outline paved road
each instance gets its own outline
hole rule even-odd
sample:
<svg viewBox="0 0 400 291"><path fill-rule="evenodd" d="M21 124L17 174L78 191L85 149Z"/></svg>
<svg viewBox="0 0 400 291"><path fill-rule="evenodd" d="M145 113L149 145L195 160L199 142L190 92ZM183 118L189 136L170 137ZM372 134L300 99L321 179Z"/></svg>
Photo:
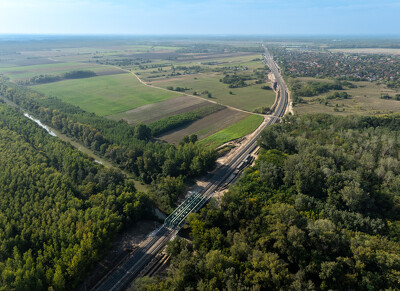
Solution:
<svg viewBox="0 0 400 291"><path fill-rule="evenodd" d="M163 226L150 235L140 246L138 250L122 265L111 271L111 274L99 282L92 290L103 291L115 291L124 289L138 276L141 271L154 257L159 251L163 249L167 241L174 237L182 226L190 213L196 211L204 205L212 196L214 192L230 178L243 160L257 148L257 141L258 135L255 135L237 154L227 165L221 166L210 179L206 187L200 192L194 193L185 200L166 220ZM287 88L280 74L279 69L267 49L263 46L265 50L264 61L269 67L274 75L279 88L279 102L274 112L269 118L268 122L264 123L264 128L279 121L284 115L286 111L288 103L288 94Z"/></svg>

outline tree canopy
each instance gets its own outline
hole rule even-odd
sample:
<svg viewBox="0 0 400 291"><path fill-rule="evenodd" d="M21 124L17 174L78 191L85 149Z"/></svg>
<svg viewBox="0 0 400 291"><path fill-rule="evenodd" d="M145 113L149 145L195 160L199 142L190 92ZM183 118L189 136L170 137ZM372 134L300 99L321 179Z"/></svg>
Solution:
<svg viewBox="0 0 400 291"><path fill-rule="evenodd" d="M262 149L254 167L245 171L243 176L222 198L220 204L210 203L198 214L190 215L189 222L192 241L177 239L170 243L167 250L171 256L172 265L166 278L145 279L137 283L139 290L382 290L387 289L396 290L400 288L400 141L400 115L377 117L334 117L326 115L311 115L302 117L292 116L284 118L283 123L269 127L263 133L259 142Z"/></svg>
<svg viewBox="0 0 400 291"><path fill-rule="evenodd" d="M16 85L0 79L0 94L31 113L43 123L52 127L64 134L75 139L85 146L117 165L122 169L130 173L138 179L147 184L156 184L164 175L187 178L203 174L214 167L217 156L214 149L196 144L175 146L152 139L150 128L143 124L132 126L122 121L110 120L85 111L78 107L63 102L59 99L45 96L34 91ZM166 210L173 206L175 201L168 205L164 205L162 201L168 201L154 195L153 196L158 202L159 206ZM211 107L204 110L218 110L220 107Z"/></svg>
<svg viewBox="0 0 400 291"><path fill-rule="evenodd" d="M98 260L119 230L127 223L134 223L145 216L152 213L152 203L145 194L136 192L133 182L125 178L120 171L105 168L95 163L84 154L55 137L50 136L46 131L14 109L0 103L0 280L0 290L47 290L51 287L55 290L72 289L82 280L88 269Z"/></svg>

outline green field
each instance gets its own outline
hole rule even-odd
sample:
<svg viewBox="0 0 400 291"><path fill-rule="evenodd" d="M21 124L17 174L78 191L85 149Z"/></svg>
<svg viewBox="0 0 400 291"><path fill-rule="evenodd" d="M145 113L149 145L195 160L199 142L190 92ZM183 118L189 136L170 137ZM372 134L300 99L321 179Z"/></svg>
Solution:
<svg viewBox="0 0 400 291"><path fill-rule="evenodd" d="M253 85L241 88L228 88L228 85L219 81L220 78L224 78L222 74L213 73L207 75L199 74L173 79L168 79L160 81L152 82L153 85L165 88L169 86L190 88L187 93L191 94L195 91L202 97L207 100L215 101L224 105L230 106L252 112L256 109L262 107L269 107L275 102L275 92L272 90L266 90L260 89L264 84ZM208 98L206 94L199 94L206 90L212 94L212 98ZM233 94L229 94L230 90Z"/></svg>
<svg viewBox="0 0 400 291"><path fill-rule="evenodd" d="M10 77L11 80L16 81L26 80L38 75L60 75L64 73L76 70L90 70L100 74L103 72L115 73L119 73L123 70L121 70L112 66L85 63L73 62L65 62L63 63L58 63L35 65L26 66L12 67L0 68L0 73L4 73L6 76Z"/></svg>
<svg viewBox="0 0 400 291"><path fill-rule="evenodd" d="M271 90L262 90L261 87L268 84L255 84L257 79L265 79L267 72L263 73L262 77L252 75L259 70L264 70L264 66L261 60L261 54L257 53L253 53L249 55L227 54L211 54L203 56L195 56L187 61L168 60L156 59L152 61L153 65L163 66L162 69L146 65L134 66L130 67L142 80L155 86L164 88L171 87L181 87L189 89L185 93L192 94L195 92L200 96L207 100L215 101L221 104L252 112L256 109L271 106L275 100L275 93ZM251 80L246 81L248 86L240 88L229 88L230 85L219 82L226 74L232 75L235 74L242 76L250 76ZM188 72L183 69L184 67L191 68L199 68L200 71ZM208 96L208 92L212 95L210 99Z"/></svg>
<svg viewBox="0 0 400 291"><path fill-rule="evenodd" d="M95 113L102 116L114 114L145 105L158 102L179 96L179 94L162 90L154 89L141 84L135 77L128 73L123 74L93 77L84 79L68 80L47 84L32 86L33 89L50 96L54 96L59 98L66 102L76 105L87 111Z"/></svg>
<svg viewBox="0 0 400 291"><path fill-rule="evenodd" d="M239 138L248 134L254 131L263 121L263 117L258 115L252 115L240 121L235 124L224 129L200 141L203 144L211 145L217 147L229 141Z"/></svg>
<svg viewBox="0 0 400 291"><path fill-rule="evenodd" d="M23 84L32 77L40 75L60 75L75 70L90 70L98 73L97 77L61 81L31 86L31 88L49 96L55 96L66 102L76 105L87 111L116 120L123 119L132 124L139 122L151 123L171 115L183 114L204 106L210 101L248 111L271 106L275 100L275 93L271 90L264 90L260 88L267 84L254 84L260 76L247 81L248 86L241 88L231 88L219 80L227 74L235 74L252 76L256 71L264 68L260 53L211 51L208 53L198 52L180 52L171 56L177 49L193 47L192 45L144 44L128 44L124 45L110 43L106 45L100 44L94 47L88 46L51 48L36 50L29 50L20 55L13 55L0 71L12 80ZM216 145L248 134L258 126L262 118L258 116L249 117L247 113L229 109L225 109L195 121L189 125L167 133L163 138L169 142L176 143L186 134L197 134L200 139L206 137ZM136 72L141 79L157 88L153 88L143 85L132 74L122 73L122 70ZM165 90L168 86L190 88L190 90L180 93ZM187 72L181 67L202 67L200 72ZM133 63L121 64L118 60L132 60ZM188 96L196 91L198 95L196 98ZM212 94L210 99L207 92Z"/></svg>

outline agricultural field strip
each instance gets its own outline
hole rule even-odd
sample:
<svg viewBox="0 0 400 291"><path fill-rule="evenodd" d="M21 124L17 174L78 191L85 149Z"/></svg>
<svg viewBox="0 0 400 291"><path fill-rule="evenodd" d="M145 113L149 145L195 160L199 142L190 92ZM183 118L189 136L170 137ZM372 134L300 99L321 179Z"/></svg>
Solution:
<svg viewBox="0 0 400 291"><path fill-rule="evenodd" d="M116 69L112 66L95 64L84 63L78 62L65 62L63 63L57 63L38 65L21 66L9 67L0 68L0 73L3 73L7 75L12 79L17 80L21 80L30 78L39 75L57 75L69 72L75 70L89 70L93 71L99 75L111 74L124 73L124 71L120 69Z"/></svg>
<svg viewBox="0 0 400 291"><path fill-rule="evenodd" d="M221 74L197 74L190 76L185 76L171 80L172 79L166 79L152 82L150 84L168 89L172 87L183 88L190 88L185 92L201 97L206 100L213 100L221 104L244 110L250 112L256 112L261 113L259 110L263 107L270 107L274 102L276 95L273 90L263 90L262 88L265 84L251 84L247 86L236 88L228 88L228 85L219 81L224 76ZM212 94L211 97L207 94Z"/></svg>
<svg viewBox="0 0 400 291"><path fill-rule="evenodd" d="M181 96L183 97L178 97L159 102L146 105L133 109L124 112L106 116L108 118L116 120L125 119L129 124L133 124L139 122L150 123L155 121L169 116L174 115L185 113L208 105L213 106L216 104L210 103L206 100L200 100L187 96Z"/></svg>
<svg viewBox="0 0 400 291"><path fill-rule="evenodd" d="M207 137L200 142L203 144L212 144L217 147L227 142L240 138L249 134L253 132L263 123L265 119L255 115L250 115L232 125L221 130Z"/></svg>
<svg viewBox="0 0 400 291"><path fill-rule="evenodd" d="M58 82L32 86L33 89L50 96L57 96L62 100L79 106L83 109L90 112L94 112L102 116L106 116L119 113L148 104L159 102L176 97L177 95L171 92L155 90L145 86L141 86L137 79L133 79L129 73L114 75L100 76L84 79L65 80Z"/></svg>
<svg viewBox="0 0 400 291"><path fill-rule="evenodd" d="M233 110L238 111L249 114L263 116L261 117L265 117L265 115L261 114L259 114L244 110L217 102L216 101L208 100L199 96L197 96L190 94L185 94L185 95L199 99L203 101L209 102L222 105L228 108ZM123 70L131 74L136 77L137 80L142 84L148 87L150 87L170 92L175 92L170 90L150 84L148 84L144 81L133 71L122 69ZM170 141L168 142L172 142L176 141L176 138L168 138L167 136L171 136L171 132L167 132L169 133L163 134L161 138L167 138L165 139ZM246 117L244 117L237 121L236 120L236 124L238 122L244 118ZM177 92L175 93L180 94L181 94L181 92ZM218 133L218 131L213 133L214 134ZM232 126L228 126L229 129ZM207 135L205 136L209 136L211 135Z"/></svg>
<svg viewBox="0 0 400 291"><path fill-rule="evenodd" d="M213 57L210 58L217 61L221 61L223 60L226 62L220 62L219 66L228 64L232 66L233 65L239 64L244 61L249 62L251 63L252 59L258 55L254 54L249 54L251 55L246 54L246 55L235 56L235 57L230 56L231 58L229 62L225 61L223 57L221 60L221 56ZM157 86L147 84L140 78L134 73L133 73L144 85L155 88L164 90L166 88L162 88ZM224 105L232 109L237 110L242 110L245 112L249 112L253 114L255 114L245 109L240 109L236 107L229 105L227 105L223 104ZM44 67L64 66L69 63L59 63L62 65L54 64L44 65ZM132 72L122 69L121 68L116 66L111 66L118 69L118 72L128 72L132 73ZM91 64L87 63L85 64L95 68L96 68L96 71L101 70L104 68L97 69L95 64ZM81 65L83 63L79 62L71 62L71 64L77 65ZM206 100L210 102L218 104L222 103L216 101L210 100ZM193 95L185 94L200 99L201 97ZM40 67L40 65L38 66L30 66L33 67ZM109 72L105 73L109 75ZM104 66L107 67L111 67L109 66Z"/></svg>
<svg viewBox="0 0 400 291"><path fill-rule="evenodd" d="M169 90L165 88L160 87L148 84L141 79L135 72L127 70L125 70L125 71L130 73L137 78L138 81L142 84L148 87L154 88L165 91L172 92L182 95L182 92L178 92ZM222 104L218 102L211 100L206 100L209 102L220 105L224 106L233 110L240 111L246 113L257 115L264 116L263 114L256 113L244 110L234 107L227 105ZM190 94L186 94L185 92L185 95L196 98L200 99L205 100L204 98Z"/></svg>
<svg viewBox="0 0 400 291"><path fill-rule="evenodd" d="M67 70L71 68L71 64L75 69L77 64L79 66L82 64L78 63L57 63L59 64L55 64L43 65L45 66L38 65L30 66L30 69L40 70L44 73L46 69L50 68L54 68L56 70L51 70L54 71ZM190 95L191 98L195 98L200 101L203 102L208 102L218 104L218 102L207 100L198 96ZM166 90L163 88L158 87L149 85L144 82L140 82L143 84L148 87L152 87L160 90L161 89L166 91L171 92L170 90ZM247 111L236 108L231 106L226 106L229 108L233 110L240 111L245 113L249 113ZM112 67L117 69L120 72L128 72L128 71L120 69L122 68L112 66ZM139 82L142 81L138 76L135 76ZM103 66L109 70L110 66ZM96 65L91 66L89 67L96 67Z"/></svg>
<svg viewBox="0 0 400 291"><path fill-rule="evenodd" d="M212 93L212 99L219 103L251 112L257 110L261 111L261 107L269 107L274 101L275 95L272 91L262 90L262 84L253 83L261 78L256 73L265 68L262 63L259 54L253 54L248 56L232 57L228 59L221 59L213 57L211 62L189 62L181 63L174 61L156 60L149 65L145 64L142 66L136 65L130 68L143 81L154 86L170 89L169 87L189 88L191 94L202 97L207 100L207 93L194 94L192 91L197 92L207 92ZM245 82L248 86L234 88L230 88L220 80L225 76L237 73L241 76L246 77L253 77ZM157 70L157 65L162 66L162 70Z"/></svg>
<svg viewBox="0 0 400 291"><path fill-rule="evenodd" d="M139 82L148 87L152 87L152 88L164 90L170 92L170 90L156 86L148 84L142 80L133 72L128 71L120 68L121 67L112 66L118 70L118 72L129 72L135 76ZM57 64L52 64L44 65L44 67L53 67L57 69L51 72L58 72L68 69L62 67L70 65L70 64L64 63L59 63ZM240 64L241 61L243 61L243 56L238 56L235 60L231 60L228 62L221 62L220 65L226 64L233 65ZM189 94L185 94L193 98L199 99L203 102L208 102L218 104L222 104L218 102L210 100L207 100L201 97ZM233 110L251 114L256 114L251 112L231 106L223 105ZM45 73L47 68L42 68L41 64L36 66L32 66L35 70L35 67L41 71ZM80 66L82 64L81 62L71 63L71 65L76 65ZM90 64L89 69L92 68L98 67L94 64ZM251 62L251 58L255 56L248 56L249 60L245 60ZM96 68L96 71L102 71L103 68ZM103 66L109 68L110 66ZM214 57L210 59L215 59ZM180 92L175 92L178 94ZM260 113L256 115L261 115Z"/></svg>
<svg viewBox="0 0 400 291"><path fill-rule="evenodd" d="M200 120L208 116L212 116L212 114L220 111L224 109L231 110L223 106L211 103L206 106L203 106L199 108L191 110L185 113L173 115L167 116L169 117L162 118L147 125L152 131L154 136L158 136L163 133L180 127L182 126L186 126L198 120ZM236 115L239 112L233 111Z"/></svg>
<svg viewBox="0 0 400 291"><path fill-rule="evenodd" d="M235 66L239 65L246 66L262 67L261 58L261 54L251 54L253 55L241 56L226 56L221 58L217 56L208 58L210 59L208 60L216 63L214 65L210 65L206 63L200 63L195 59L192 61L188 60L182 61L175 61L159 59L155 59L151 64L161 64L171 66L169 65L182 66L192 66L197 65L203 67L220 68L228 66ZM149 70L155 68L148 68ZM259 58L260 60L254 61Z"/></svg>
<svg viewBox="0 0 400 291"><path fill-rule="evenodd" d="M158 138L166 141L172 143L177 143L186 135L197 134L200 139L204 138L219 131L229 127L239 122L247 117L252 115L238 111L234 111L226 107L225 109L218 111L198 120L194 121L190 125L175 129L161 134ZM208 129L205 133L203 129Z"/></svg>
<svg viewBox="0 0 400 291"><path fill-rule="evenodd" d="M85 67L96 67L94 66L100 67L104 65L91 64L87 64L79 62L55 62L55 63L35 65L17 66L12 66L0 68L0 72L19 73L29 72L46 73L50 70L51 71L57 71L65 69L73 69Z"/></svg>
<svg viewBox="0 0 400 291"><path fill-rule="evenodd" d="M201 63L195 61L191 62L173 62L164 60L154 61L151 63L154 65L163 65L168 67L173 65L177 67L180 66L184 66L189 67L194 66L198 66L204 69L212 69L210 70L218 69L222 69L228 67L246 67L252 69L262 68L261 61L254 61L260 56L256 55L252 55L247 57L238 57L230 58L229 62L223 59L217 58L213 58L209 60L217 63L212 65ZM135 70L137 73L144 74L148 77L154 72L155 68L146 68L144 69ZM154 80L164 79L164 77L159 78L152 78L152 82ZM197 74L203 74L202 72Z"/></svg>
<svg viewBox="0 0 400 291"><path fill-rule="evenodd" d="M162 59L162 54L166 55L168 53L177 58L173 61L181 66L185 63L195 63L207 61L213 61L218 59L223 60L234 58L241 58L255 55L255 52L247 53L228 53L230 54L223 53L211 55L202 55L201 53L197 54L185 54L181 55L177 54L172 54L175 52L173 51L166 52L155 52L151 55L141 52L135 53L130 55L128 54L119 55L119 57L133 57L146 58L154 60L158 60L165 63L171 63L171 61L166 59L167 58Z"/></svg>

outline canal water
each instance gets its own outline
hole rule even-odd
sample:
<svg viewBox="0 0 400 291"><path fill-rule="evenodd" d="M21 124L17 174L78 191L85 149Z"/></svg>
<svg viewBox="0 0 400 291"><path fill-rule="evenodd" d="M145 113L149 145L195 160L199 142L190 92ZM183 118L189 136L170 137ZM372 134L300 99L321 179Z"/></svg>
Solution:
<svg viewBox="0 0 400 291"><path fill-rule="evenodd" d="M34 118L27 113L24 113L24 116L32 120L38 124L40 126L46 130L49 134L53 136L57 136L54 132L50 130L47 126L41 123L41 121Z"/></svg>

